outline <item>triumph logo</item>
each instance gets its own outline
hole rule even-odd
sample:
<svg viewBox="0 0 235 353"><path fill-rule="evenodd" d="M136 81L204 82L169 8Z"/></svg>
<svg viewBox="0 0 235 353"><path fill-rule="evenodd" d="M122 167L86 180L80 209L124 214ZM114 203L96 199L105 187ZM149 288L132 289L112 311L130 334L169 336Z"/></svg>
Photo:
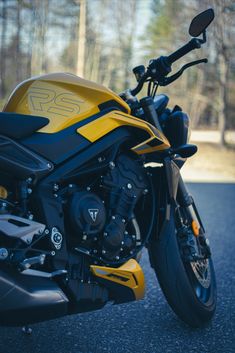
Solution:
<svg viewBox="0 0 235 353"><path fill-rule="evenodd" d="M94 223L96 221L98 213L99 213L99 209L88 209L89 214L91 218L93 221Z"/></svg>

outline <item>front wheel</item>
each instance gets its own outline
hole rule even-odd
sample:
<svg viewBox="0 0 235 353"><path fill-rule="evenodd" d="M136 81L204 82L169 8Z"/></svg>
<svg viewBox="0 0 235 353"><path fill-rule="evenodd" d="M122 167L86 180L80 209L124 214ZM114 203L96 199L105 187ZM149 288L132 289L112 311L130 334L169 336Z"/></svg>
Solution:
<svg viewBox="0 0 235 353"><path fill-rule="evenodd" d="M186 259L182 252L181 240L179 236L180 227L178 226L177 213L171 205L170 217L164 224L160 235L158 239L149 243L149 252L151 264L155 271L159 282L165 296L169 304L173 310L184 322L193 327L201 327L211 320L214 314L216 306L216 282L214 269L211 255L204 259L194 259L190 257ZM190 252L190 238L187 245Z"/></svg>

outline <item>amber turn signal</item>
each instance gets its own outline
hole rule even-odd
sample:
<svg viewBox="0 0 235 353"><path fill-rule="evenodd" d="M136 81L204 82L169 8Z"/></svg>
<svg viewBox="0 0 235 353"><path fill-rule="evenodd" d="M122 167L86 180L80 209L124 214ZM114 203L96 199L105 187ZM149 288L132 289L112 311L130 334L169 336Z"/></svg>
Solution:
<svg viewBox="0 0 235 353"><path fill-rule="evenodd" d="M196 237L199 236L199 230L198 223L194 220L193 220L191 225L192 227L193 232Z"/></svg>

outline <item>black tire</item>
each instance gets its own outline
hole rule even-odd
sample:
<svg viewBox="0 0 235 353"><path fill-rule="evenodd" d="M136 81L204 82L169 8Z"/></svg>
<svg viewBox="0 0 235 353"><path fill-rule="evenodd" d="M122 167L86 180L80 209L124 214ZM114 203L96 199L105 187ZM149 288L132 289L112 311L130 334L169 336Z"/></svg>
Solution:
<svg viewBox="0 0 235 353"><path fill-rule="evenodd" d="M209 288L200 294L195 284L197 284L193 271L190 271L190 264L186 264L182 261L177 240L174 209L171 210L170 218L163 227L159 240L150 242L149 247L149 252L151 264L155 271L160 285L165 296L169 304L178 317L190 326L193 327L202 327L210 321L214 314L216 307L216 301L217 297L216 290L216 283L213 263L211 257L208 261L208 264L211 278Z"/></svg>

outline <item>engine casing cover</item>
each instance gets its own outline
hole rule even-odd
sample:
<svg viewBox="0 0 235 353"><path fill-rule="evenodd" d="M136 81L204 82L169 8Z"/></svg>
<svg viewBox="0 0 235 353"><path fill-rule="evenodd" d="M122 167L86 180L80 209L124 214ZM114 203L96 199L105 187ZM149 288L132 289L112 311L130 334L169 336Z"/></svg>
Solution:
<svg viewBox="0 0 235 353"><path fill-rule="evenodd" d="M76 233L79 231L88 235L95 235L100 232L101 232L106 222L106 211L101 199L93 193L84 191L80 191L75 193L72 197L70 202L69 215L71 223L73 229Z"/></svg>

